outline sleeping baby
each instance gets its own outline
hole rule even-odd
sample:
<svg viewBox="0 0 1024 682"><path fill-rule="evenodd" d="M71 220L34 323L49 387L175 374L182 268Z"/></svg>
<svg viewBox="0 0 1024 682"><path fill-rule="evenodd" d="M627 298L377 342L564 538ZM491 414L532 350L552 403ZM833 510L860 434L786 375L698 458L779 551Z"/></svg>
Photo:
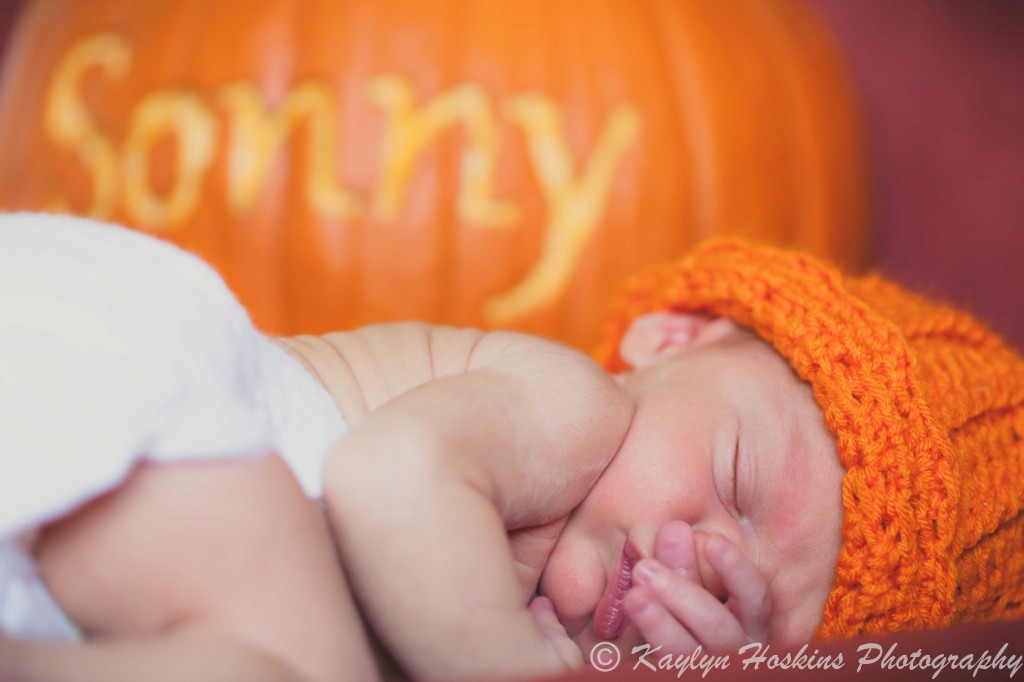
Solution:
<svg viewBox="0 0 1024 682"><path fill-rule="evenodd" d="M968 317L929 304L879 279L849 279L805 255L734 243L707 245L678 263L638 276L620 299L599 358L609 372L568 348L535 337L407 323L314 337L269 340L258 334L212 269L174 247L122 229L69 218L20 215L0 220L0 464L6 489L0 513L0 676L6 679L372 679L377 673L363 619L408 674L418 678L528 677L580 666L594 643L610 639L625 649L643 641L672 652L735 649L753 640L783 643L1017 615L1024 595L1021 560L1024 370L1020 358Z"/></svg>

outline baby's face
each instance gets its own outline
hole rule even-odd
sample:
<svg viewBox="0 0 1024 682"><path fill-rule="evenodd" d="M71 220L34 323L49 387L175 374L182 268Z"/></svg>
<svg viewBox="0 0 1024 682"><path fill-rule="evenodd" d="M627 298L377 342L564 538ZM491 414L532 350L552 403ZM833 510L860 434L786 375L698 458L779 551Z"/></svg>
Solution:
<svg viewBox="0 0 1024 682"><path fill-rule="evenodd" d="M636 626L623 616L621 593L613 584L623 577L622 566L654 555L656 533L669 521L682 521L692 526L703 587L724 600L723 585L703 557L703 545L712 533L731 539L765 577L772 602L768 631L770 641L799 641L810 637L819 622L841 543L841 469L833 440L809 387L770 346L753 335L730 324L712 339L673 349L670 343L654 350L654 361L619 377L636 404L635 418L619 451L582 504L572 514L549 559L541 579L540 592L553 600L558 616L586 656L595 642L610 639L630 648L642 639Z"/></svg>

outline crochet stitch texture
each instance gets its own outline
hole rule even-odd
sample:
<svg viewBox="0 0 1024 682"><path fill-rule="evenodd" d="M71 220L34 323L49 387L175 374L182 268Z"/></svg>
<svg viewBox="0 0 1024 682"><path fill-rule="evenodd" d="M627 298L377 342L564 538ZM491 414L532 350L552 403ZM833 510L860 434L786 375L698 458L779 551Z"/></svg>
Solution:
<svg viewBox="0 0 1024 682"><path fill-rule="evenodd" d="M789 361L798 376L811 384L846 471L843 480L843 543L817 636L827 638L945 626L951 623L1018 617L1024 614L1024 359L969 315L931 302L877 276L851 277L806 254L736 241L713 241L698 247L680 261L643 271L629 281L611 311L604 343L594 356L612 372L627 368L616 350L630 322L641 314L669 310L726 316L755 331Z"/></svg>

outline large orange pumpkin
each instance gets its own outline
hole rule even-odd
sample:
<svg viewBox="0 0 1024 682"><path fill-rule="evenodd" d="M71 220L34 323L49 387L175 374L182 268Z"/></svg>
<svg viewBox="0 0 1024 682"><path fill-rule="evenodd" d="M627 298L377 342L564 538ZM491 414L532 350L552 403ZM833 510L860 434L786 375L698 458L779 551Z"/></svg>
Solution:
<svg viewBox="0 0 1024 682"><path fill-rule="evenodd" d="M804 4L791 0L301 0L222 1L37 0L28 4L15 30L0 82L0 208L60 210L122 222L181 244L213 262L266 331L315 332L385 320L417 318L466 325L515 327L589 345L596 333L607 296L622 276L648 263L666 259L712 233L742 234L802 246L856 267L865 257L865 171L847 76L825 29Z"/></svg>

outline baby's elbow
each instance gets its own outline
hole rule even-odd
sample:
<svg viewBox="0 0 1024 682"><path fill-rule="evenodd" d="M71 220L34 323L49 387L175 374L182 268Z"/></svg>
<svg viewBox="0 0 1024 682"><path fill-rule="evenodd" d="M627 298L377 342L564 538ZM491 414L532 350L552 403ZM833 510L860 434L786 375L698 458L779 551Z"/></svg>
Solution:
<svg viewBox="0 0 1024 682"><path fill-rule="evenodd" d="M336 442L326 460L323 471L323 493L325 502L329 508L357 510L362 511L400 495L403 490L424 485L439 478L444 473L443 448L436 428L431 424L429 414L412 411L391 412L386 410L374 413L358 426L347 433Z"/></svg>

